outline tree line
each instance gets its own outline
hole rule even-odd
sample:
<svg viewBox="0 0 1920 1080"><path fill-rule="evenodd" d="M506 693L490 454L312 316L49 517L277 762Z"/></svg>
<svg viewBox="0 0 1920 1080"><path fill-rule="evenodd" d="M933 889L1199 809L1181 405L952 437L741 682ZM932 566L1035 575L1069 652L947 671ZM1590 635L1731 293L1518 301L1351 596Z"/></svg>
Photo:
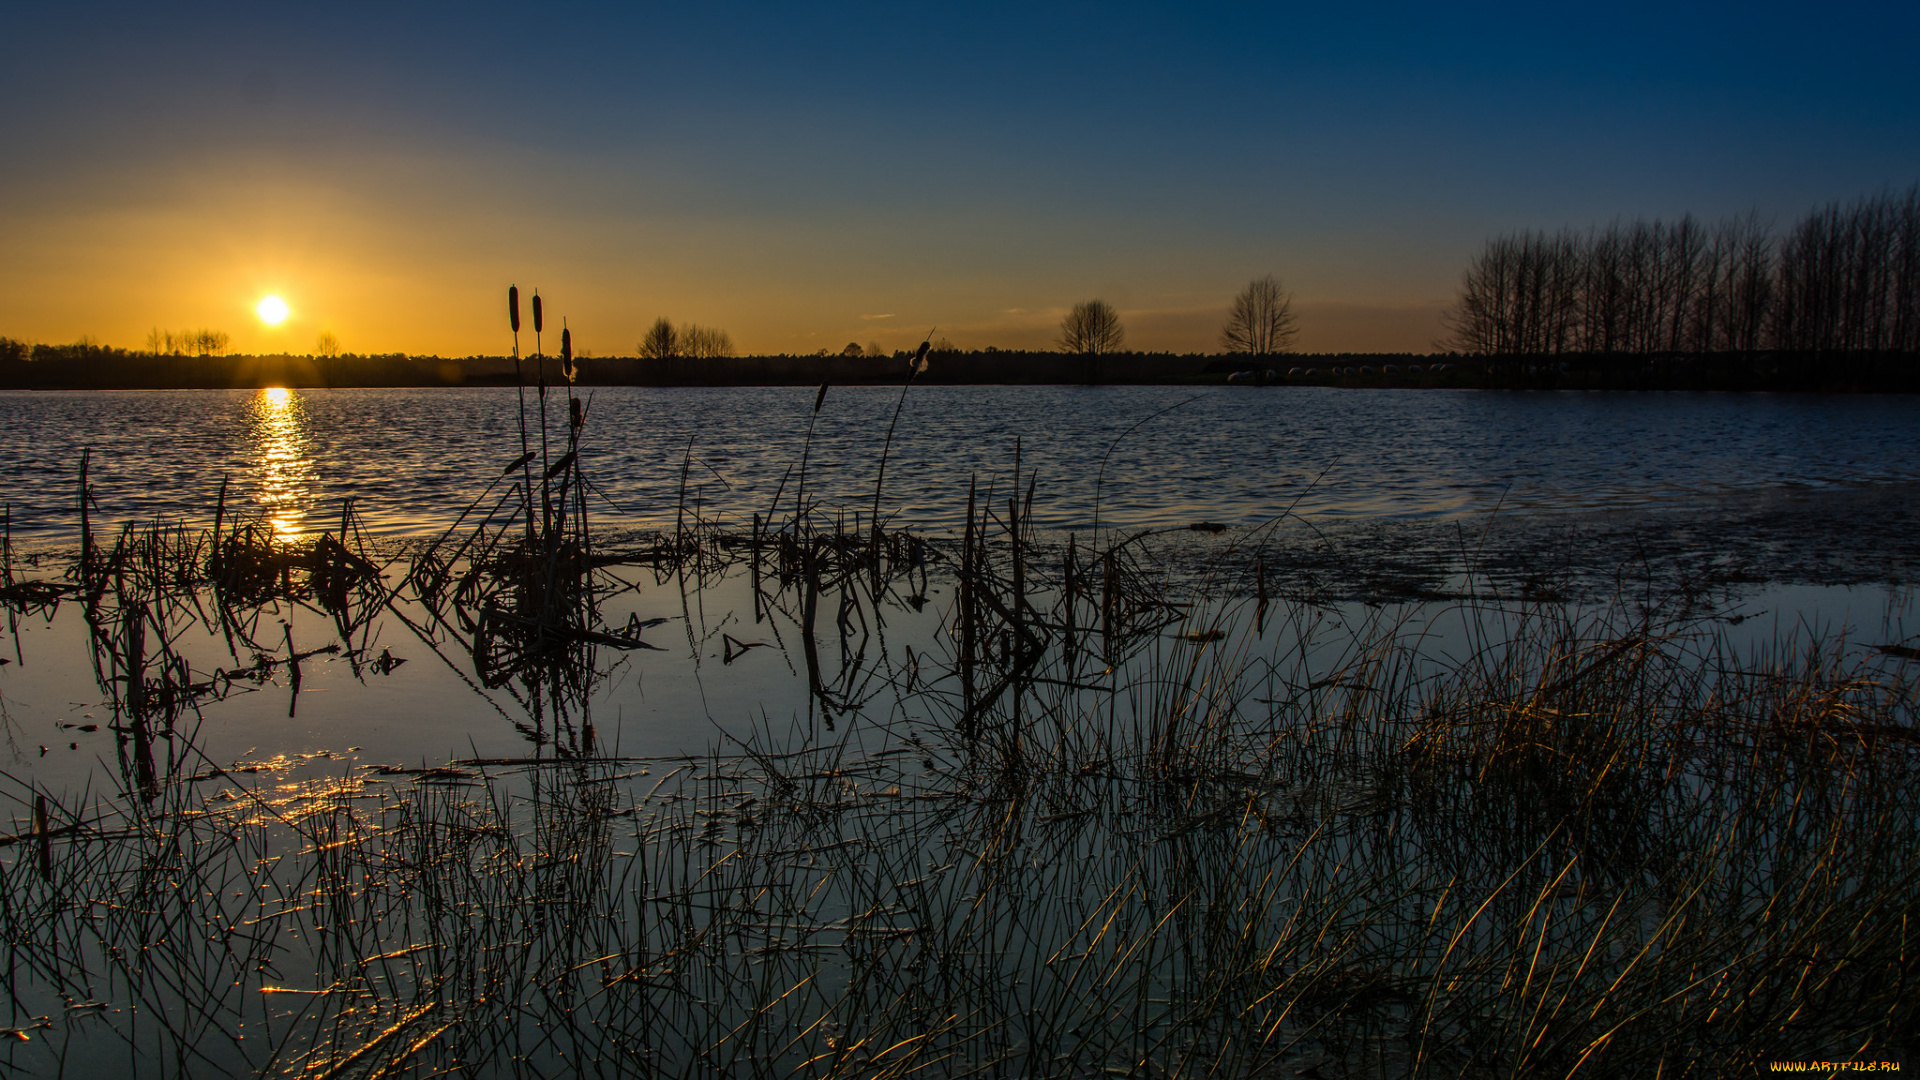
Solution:
<svg viewBox="0 0 1920 1080"><path fill-rule="evenodd" d="M146 351L154 356L167 355L219 356L226 351L230 343L230 335L224 331L207 328L177 331L156 328L149 331L146 340Z"/></svg>
<svg viewBox="0 0 1920 1080"><path fill-rule="evenodd" d="M660 316L637 345L636 354L644 359L660 361L691 360L707 360L733 356L735 351L731 337L726 331L690 323L677 327L667 318Z"/></svg>
<svg viewBox="0 0 1920 1080"><path fill-rule="evenodd" d="M0 336L0 388L77 389L250 388L265 385L310 386L372 386L385 387L455 385L469 382L512 381L511 358L476 357L455 359L399 354L238 354L230 352L160 352L103 346L88 338L69 344L26 343Z"/></svg>
<svg viewBox="0 0 1920 1080"><path fill-rule="evenodd" d="M1755 213L1706 226L1689 214L1673 222L1637 220L1588 230L1524 231L1491 239L1463 272L1460 296L1447 318L1443 348L1480 355L1797 353L1920 353L1920 185L1897 195L1891 193L1816 209L1780 235Z"/></svg>

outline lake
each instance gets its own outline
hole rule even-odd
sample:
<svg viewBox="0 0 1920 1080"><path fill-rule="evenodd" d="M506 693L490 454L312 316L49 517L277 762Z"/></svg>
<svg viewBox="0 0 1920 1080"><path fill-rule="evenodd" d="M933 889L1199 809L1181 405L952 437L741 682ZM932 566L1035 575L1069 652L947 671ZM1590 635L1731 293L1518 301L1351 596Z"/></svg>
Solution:
<svg viewBox="0 0 1920 1080"><path fill-rule="evenodd" d="M1326 388L926 387L830 389L816 419L813 390L789 388L591 388L582 453L599 495L591 512L609 528L671 525L684 488L688 502L740 525L769 510L789 468L808 456L808 485L828 512L868 510L888 424L899 406L882 503L901 524L950 529L962 516L969 479L1010 484L1018 439L1023 477L1037 477L1036 526L1054 528L1135 527L1209 520L1250 526L1289 511L1311 520L1456 517L1495 509L1525 513L1684 506L1727 493L1920 481L1920 410L1909 396L1348 390ZM108 520L209 519L222 480L294 535L325 526L349 496L375 534L397 537L430 534L520 453L516 398L513 389L0 393L0 482L17 537L61 537L77 530L74 491L82 451L89 448L101 512ZM549 402L555 430L565 427L565 400Z"/></svg>
<svg viewBox="0 0 1920 1080"><path fill-rule="evenodd" d="M1607 602L1625 563L1653 590L1710 587L1729 609L1766 614L1738 631L1743 642L1806 623L1829 633L1902 640L1906 591L1886 592L1913 560L1920 473L1920 411L1908 397L1115 387L915 387L908 391L832 387L815 418L812 389L592 389L581 443L592 529L612 549L697 517L744 533L756 514L791 519L802 459L815 527L850 529L870 508L886 426L900 407L881 501L894 526L953 544L973 480L981 503L1003 516L1018 450L1022 481L1036 484L1028 528L1047 552L1033 587L1057 590L1065 535L1089 544L1095 519L1114 536L1150 533L1161 586L1245 599L1258 589L1323 607L1335 624L1368 625L1381 604L1445 622L1463 597ZM519 455L518 397L512 389L0 393L6 504L16 547L69 552L78 532L77 473L86 449L97 533L158 519L204 530L227 483L227 518L257 513L284 543L336 531L347 497L382 562L443 533L473 504L461 536L500 502L502 467ZM629 753L678 754L736 745L749 718L810 718L817 710L792 641L725 665L722 637L770 642L743 563L717 574L659 579L644 567L608 567L623 582L599 616L611 624L665 620L649 637L672 651L616 654L582 703ZM379 620L372 644L418 662L372 678L351 658L320 654L306 664L298 710L277 691L237 695L208 714L199 749L220 758L358 749L383 762L512 755L525 739L504 717L526 711L509 688L478 686L466 660L436 657L412 626L432 622L394 597L415 623ZM70 605L59 620L14 620L16 660L0 677L15 722L58 724L98 721L97 690L84 627ZM925 650L940 634L954 590L935 573L923 608L886 605L891 647ZM233 669L248 657L222 623L202 621L172 629L173 648L200 670ZM17 758L22 775L80 785L101 763L61 730L25 739L63 752ZM270 610L265 627L304 650L338 637L333 616L298 603ZM822 641L821 664L871 652L866 632ZM565 399L554 393L551 458L558 458ZM1218 536L1185 528L1201 521L1231 526Z"/></svg>
<svg viewBox="0 0 1920 1080"><path fill-rule="evenodd" d="M0 1061L22 1075L681 1076L1487 1075L1854 1053L1896 1057L1913 1007L1900 950L1920 871L1920 726L1915 720L1920 422L1908 398L1227 389L920 387L899 391L782 389L594 390L574 472L565 467L563 400L543 455L552 499L520 503L518 399L512 390L0 394L9 536L0 673L0 796L14 807L0 850L0 959L8 973ZM879 541L863 526L894 408ZM86 454L95 549L77 544L81 456ZM589 514L529 527L543 504ZM808 525L793 521L804 459Z"/></svg>

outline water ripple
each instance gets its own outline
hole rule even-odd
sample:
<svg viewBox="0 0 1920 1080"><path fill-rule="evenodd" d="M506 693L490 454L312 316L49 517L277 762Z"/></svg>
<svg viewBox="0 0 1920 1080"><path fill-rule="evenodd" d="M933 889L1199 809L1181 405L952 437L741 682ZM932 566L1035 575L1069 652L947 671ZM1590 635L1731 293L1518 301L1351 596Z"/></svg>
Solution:
<svg viewBox="0 0 1920 1080"><path fill-rule="evenodd" d="M1011 494L1017 437L1023 485L1037 474L1036 523L1039 527L1156 526L1200 519L1251 524L1290 511L1311 518L1442 518L1494 509L1547 512L1674 505L1728 491L1920 480L1920 414L1906 397L1796 395L1356 391L1322 388L928 387L908 392L887 465L883 506L899 520L930 529L957 526L971 478L999 504ZM17 537L55 536L75 529L77 463L90 447L101 512L111 520L208 520L223 477L239 505L251 506L288 537L320 530L350 495L374 531L391 537L428 533L473 499L520 447L512 389L0 393L0 488ZM672 521L690 440L687 498L704 512L743 522L753 513L790 512L797 485L780 481L800 461L815 390L796 388L594 388L583 455L604 499L594 504L597 523L644 527ZM816 422L808 457L807 496L848 517L871 506L883 435L899 394L894 388L833 388Z"/></svg>

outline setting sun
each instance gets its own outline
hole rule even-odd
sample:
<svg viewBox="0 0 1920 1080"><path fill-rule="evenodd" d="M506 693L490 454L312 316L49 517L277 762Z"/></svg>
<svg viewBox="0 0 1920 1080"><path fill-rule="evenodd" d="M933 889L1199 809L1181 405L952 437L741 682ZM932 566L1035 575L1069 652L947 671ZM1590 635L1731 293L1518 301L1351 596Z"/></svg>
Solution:
<svg viewBox="0 0 1920 1080"><path fill-rule="evenodd" d="M284 300L277 296L268 296L259 301L256 307L256 313L263 322L269 325L278 325L285 321L289 314L289 308Z"/></svg>

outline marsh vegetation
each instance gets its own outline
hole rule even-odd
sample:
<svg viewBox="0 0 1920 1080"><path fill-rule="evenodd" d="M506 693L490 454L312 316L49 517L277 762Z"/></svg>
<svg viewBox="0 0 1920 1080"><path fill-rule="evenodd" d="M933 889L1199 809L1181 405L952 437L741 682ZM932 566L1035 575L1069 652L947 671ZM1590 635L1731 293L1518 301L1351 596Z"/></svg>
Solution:
<svg viewBox="0 0 1920 1080"><path fill-rule="evenodd" d="M428 540L384 548L368 541L350 504L321 534L290 541L223 498L201 520L104 527L81 479L81 541L66 557L4 563L9 630L78 618L116 754L90 787L58 788L10 774L16 826L0 848L10 1070L22 1075L546 1076L1264 1076L1727 1075L1769 1058L1898 1059L1916 1024L1911 923L1920 889L1920 751L1911 647L1864 654L1844 641L1786 633L1756 653L1735 648L1710 594L1621 591L1594 604L1530 603L1472 581L1438 607L1381 605L1338 630L1324 605L1286 590L1265 532L1237 529L1198 566L1167 554L1178 532L1093 530L1054 540L1031 527L1044 490L1016 463L1011 484L975 483L951 541L820 503L805 454L747 523L712 519L683 496L670 529L610 544L587 527L586 404L557 382L521 452ZM512 725L525 752L394 765L271 753L215 761L200 748L239 696L278 692L299 708L304 666L329 658L370 680L404 655L453 669L474 688L476 723ZM804 701L772 702L702 754L634 756L601 735L592 692L624 656L653 658L665 639L621 606L638 591L714 596L731 583L753 608L731 622L690 612L671 633L735 666L782 657L801 674ZM285 623L295 610L326 619L332 640L296 643ZM178 644L196 636L225 643L217 663ZM1428 638L1440 616L1454 629L1444 651Z"/></svg>

